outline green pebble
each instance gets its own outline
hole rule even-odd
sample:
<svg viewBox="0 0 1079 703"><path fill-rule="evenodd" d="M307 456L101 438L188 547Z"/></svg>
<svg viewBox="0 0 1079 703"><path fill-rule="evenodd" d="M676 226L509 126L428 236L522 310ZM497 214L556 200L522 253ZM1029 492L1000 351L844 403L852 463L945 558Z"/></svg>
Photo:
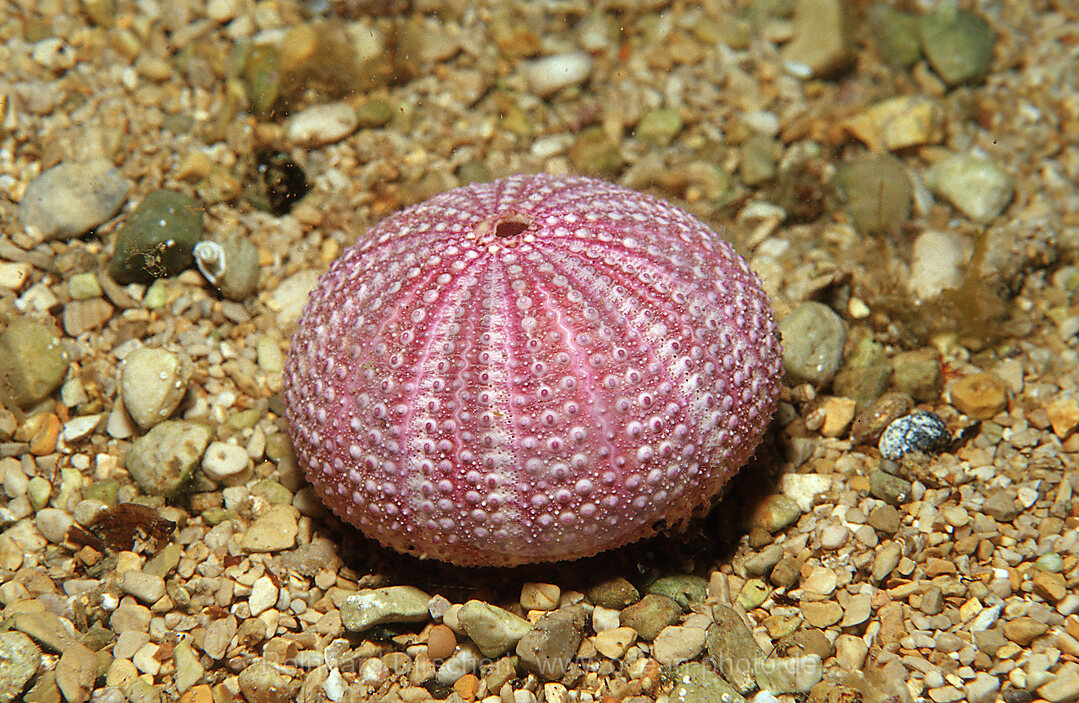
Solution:
<svg viewBox="0 0 1079 703"><path fill-rule="evenodd" d="M890 155L866 154L842 165L836 173L836 183L846 199L846 208L856 229L860 232L875 234L895 229L910 217L913 198L913 191L909 178L901 161Z"/></svg>
<svg viewBox="0 0 1079 703"><path fill-rule="evenodd" d="M875 497L893 506L898 506L906 502L910 499L912 484L908 481L880 470L874 470L869 475L870 494Z"/></svg>
<svg viewBox="0 0 1079 703"><path fill-rule="evenodd" d="M636 631L641 639L652 641L664 627L677 623L682 613L682 607L673 599L667 596L656 594L647 594L640 601L623 609L620 618L621 625L631 627Z"/></svg>
<svg viewBox="0 0 1079 703"><path fill-rule="evenodd" d="M266 442L265 453L268 459L275 462L279 461L287 456L293 456L293 451L291 442L287 434L280 432L268 435Z"/></svg>
<svg viewBox="0 0 1079 703"><path fill-rule="evenodd" d="M109 270L112 277L121 284L136 282L148 283L158 278L173 276L190 267L194 261L192 251L195 245L203 236L203 211L199 202L181 192L158 190L147 195L116 234L116 244Z"/></svg>
<svg viewBox="0 0 1079 703"><path fill-rule="evenodd" d="M688 574L678 574L661 577L653 582L645 590L650 593L668 596L685 608L691 603L704 601L707 596L707 583L704 578Z"/></svg>
<svg viewBox="0 0 1079 703"><path fill-rule="evenodd" d="M254 485L250 490L253 495L260 496L270 503L277 505L291 505L293 498L293 493L276 481L269 479L263 479Z"/></svg>
<svg viewBox="0 0 1079 703"><path fill-rule="evenodd" d="M68 282L68 289L72 298L76 300L85 300L102 296L102 290L94 272L83 272L72 276Z"/></svg>
<svg viewBox="0 0 1079 703"><path fill-rule="evenodd" d="M493 177L488 167L482 161L470 160L458 166L456 173L458 179L462 184L475 183L485 183L491 181Z"/></svg>
<svg viewBox="0 0 1079 703"><path fill-rule="evenodd" d="M59 388L68 372L69 357L53 327L24 317L16 317L0 335L0 404L12 408L16 407L27 408L45 399Z"/></svg>
<svg viewBox="0 0 1079 703"><path fill-rule="evenodd" d="M133 480L146 495L172 497L179 493L190 479L197 464L210 441L213 431L208 425L191 421L173 420L155 425L149 432L135 441L126 456L127 469Z"/></svg>
<svg viewBox="0 0 1079 703"><path fill-rule="evenodd" d="M148 287L143 297L143 304L146 309L153 310L162 308L167 303L168 297L168 283L163 279L158 279Z"/></svg>
<svg viewBox="0 0 1079 703"><path fill-rule="evenodd" d="M367 101L354 111L360 128L378 128L383 127L389 123L393 116L393 108L388 101L378 99L373 99Z"/></svg>
<svg viewBox="0 0 1079 703"><path fill-rule="evenodd" d="M50 482L44 478L39 476L33 476L28 483L27 493L30 503L35 511L40 511L48 505L52 494L52 487Z"/></svg>
<svg viewBox="0 0 1079 703"><path fill-rule="evenodd" d="M206 510L201 513L201 517L205 523L211 526L215 526L231 519L233 515L232 511L222 508L215 508Z"/></svg>
<svg viewBox="0 0 1079 703"><path fill-rule="evenodd" d="M904 68L909 68L921 58L920 29L919 17L911 13L902 11L885 4L873 5L869 12L869 19L882 54L891 64Z"/></svg>
<svg viewBox="0 0 1079 703"><path fill-rule="evenodd" d="M586 589L586 595L592 603L598 606L614 609L622 609L640 600L640 594L637 588L625 578L620 576L615 576L596 583Z"/></svg>
<svg viewBox="0 0 1079 703"><path fill-rule="evenodd" d="M875 401L886 392L891 382L893 372L890 363L886 361L866 366L850 366L843 369L833 378L832 387L834 395L854 399L856 404L856 412L859 413Z"/></svg>
<svg viewBox="0 0 1079 703"><path fill-rule="evenodd" d="M246 429L254 426L262 418L262 411L256 407L233 414L227 419L225 424L229 427L238 430Z"/></svg>
<svg viewBox="0 0 1079 703"><path fill-rule="evenodd" d="M950 4L945 4L938 9L928 12L921 17L920 30L922 48L932 68L950 86L976 82L988 73L993 59L996 36L989 24L979 16Z"/></svg>
<svg viewBox="0 0 1079 703"><path fill-rule="evenodd" d="M634 136L641 141L658 146L665 146L671 143L683 127L683 119L677 110L666 108L657 108L646 112L639 121L634 132Z"/></svg>
<svg viewBox="0 0 1079 703"><path fill-rule="evenodd" d="M585 174L611 177L617 173L625 163L618 146L600 126L592 126L581 131L577 136L569 151L569 158L574 170Z"/></svg>
<svg viewBox="0 0 1079 703"><path fill-rule="evenodd" d="M97 481L93 481L83 488L82 495L84 499L96 499L110 507L114 507L117 503L117 497L120 486L119 482L115 479L104 479Z"/></svg>
<svg viewBox="0 0 1079 703"><path fill-rule="evenodd" d="M899 355L893 360L893 374L892 383L895 390L906 393L919 402L934 402L939 398L942 387L942 382L939 358L934 354L923 353L919 350Z"/></svg>
<svg viewBox="0 0 1079 703"><path fill-rule="evenodd" d="M749 579L743 586L737 597L737 602L747 611L760 606L768 597L770 590L766 583L760 579Z"/></svg>
<svg viewBox="0 0 1079 703"><path fill-rule="evenodd" d="M272 116L273 108L281 93L281 79L282 75L280 57L277 47L265 43L251 48L244 64L241 76L252 111L256 116L267 117Z"/></svg>
<svg viewBox="0 0 1079 703"><path fill-rule="evenodd" d="M1057 552L1048 552L1038 557L1035 563L1035 567L1042 571L1052 573L1060 573L1064 567L1064 563L1062 557Z"/></svg>

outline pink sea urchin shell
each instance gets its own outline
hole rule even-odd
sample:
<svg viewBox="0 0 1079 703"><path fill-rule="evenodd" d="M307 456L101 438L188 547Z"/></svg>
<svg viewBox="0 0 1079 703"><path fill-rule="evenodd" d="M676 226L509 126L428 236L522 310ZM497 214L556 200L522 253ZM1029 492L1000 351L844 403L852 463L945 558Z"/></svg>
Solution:
<svg viewBox="0 0 1079 703"><path fill-rule="evenodd" d="M708 507L723 485L755 450L776 404L782 360L771 308L758 280L734 249L698 220L659 199L590 178L531 175L457 188L389 217L335 262L317 284L293 338L285 373L285 399L295 448L311 483L335 513L387 547L465 565L504 565L578 558L636 541Z"/></svg>

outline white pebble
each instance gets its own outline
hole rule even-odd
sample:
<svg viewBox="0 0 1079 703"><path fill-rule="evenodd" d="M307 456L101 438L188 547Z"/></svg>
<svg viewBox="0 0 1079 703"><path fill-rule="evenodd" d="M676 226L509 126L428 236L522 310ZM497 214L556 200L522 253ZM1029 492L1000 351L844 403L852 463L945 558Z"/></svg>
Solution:
<svg viewBox="0 0 1079 703"><path fill-rule="evenodd" d="M121 388L124 406L133 420L144 429L148 429L166 419L176 408L184 397L193 368L186 356L163 349L142 347L133 351L124 358L121 373Z"/></svg>
<svg viewBox="0 0 1079 703"><path fill-rule="evenodd" d="M964 252L964 243L959 236L952 233L935 230L926 230L917 237L912 245L911 264L911 275L907 286L919 300L926 301L935 297L947 288L958 288L962 282L962 266L967 258Z"/></svg>
<svg viewBox="0 0 1079 703"><path fill-rule="evenodd" d="M352 107L346 103L339 102L313 105L293 115L286 124L286 137L294 143L307 146L318 146L340 141L358 128L358 119Z"/></svg>
<svg viewBox="0 0 1079 703"><path fill-rule="evenodd" d="M834 550L839 548L845 544L849 535L849 530L843 525L829 525L822 530L821 535L821 548L828 550Z"/></svg>
<svg viewBox="0 0 1079 703"><path fill-rule="evenodd" d="M524 62L522 66L522 70L532 92L541 97L546 97L555 93L564 88L581 84L590 76L593 68L593 61L590 55L584 52L572 52L549 56Z"/></svg>
<svg viewBox="0 0 1079 703"><path fill-rule="evenodd" d="M250 474L251 460L246 450L242 447L222 442L212 442L205 451L202 460L202 469L206 476L215 481L227 485L238 485L243 483Z"/></svg>
<svg viewBox="0 0 1079 703"><path fill-rule="evenodd" d="M278 588L269 577L264 575L260 577L254 582L250 596L248 598L248 604L251 616L255 617L262 613L271 607L277 602L278 596Z"/></svg>
<svg viewBox="0 0 1079 703"><path fill-rule="evenodd" d="M329 700L336 702L342 699L347 688L347 686L338 668L334 667L330 672L323 684L323 690Z"/></svg>

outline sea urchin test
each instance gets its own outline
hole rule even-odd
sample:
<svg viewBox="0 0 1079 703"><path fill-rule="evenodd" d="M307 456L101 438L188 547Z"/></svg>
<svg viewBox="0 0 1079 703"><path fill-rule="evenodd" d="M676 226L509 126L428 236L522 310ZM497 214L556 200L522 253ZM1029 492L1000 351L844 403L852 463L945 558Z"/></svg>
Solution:
<svg viewBox="0 0 1079 703"><path fill-rule="evenodd" d="M775 408L781 373L781 352L770 304L758 280L732 246L691 215L659 199L592 178L531 175L460 187L384 219L321 276L292 340L285 372L287 416L298 457L317 493L336 514L388 548L463 565L509 565L585 557L647 537L709 508L724 484L754 452Z"/></svg>

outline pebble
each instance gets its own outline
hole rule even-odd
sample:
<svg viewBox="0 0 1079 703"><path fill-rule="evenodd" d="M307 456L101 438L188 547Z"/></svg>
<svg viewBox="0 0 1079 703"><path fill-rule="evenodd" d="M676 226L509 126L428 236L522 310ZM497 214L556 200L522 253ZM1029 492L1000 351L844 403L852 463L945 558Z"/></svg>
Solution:
<svg viewBox="0 0 1079 703"><path fill-rule="evenodd" d="M952 438L943 420L932 412L922 411L898 419L889 424L880 438L878 446L885 458L897 461L908 453L918 451L926 453L936 453L946 447Z"/></svg>
<svg viewBox="0 0 1079 703"><path fill-rule="evenodd" d="M617 627L598 631L594 638L594 646L599 653L611 659L620 660L637 639L637 632L632 627Z"/></svg>
<svg viewBox="0 0 1079 703"><path fill-rule="evenodd" d="M348 687L339 669L335 667L331 669L322 685L322 689L328 699L336 703L342 699Z"/></svg>
<svg viewBox="0 0 1079 703"><path fill-rule="evenodd" d="M364 631L375 625L386 623L398 623L423 622L429 618L428 606L431 596L417 588L410 586L392 586L382 588L362 590L352 595L348 596L340 608L342 622L345 628L351 631Z"/></svg>
<svg viewBox="0 0 1079 703"><path fill-rule="evenodd" d="M35 525L44 538L55 544L63 544L66 539L67 532L74 522L73 518L68 512L53 508L44 508L39 510L35 516Z"/></svg>
<svg viewBox="0 0 1079 703"><path fill-rule="evenodd" d="M674 686L669 699L674 703L745 703L745 697L705 664L698 662L688 662L680 666L674 673Z"/></svg>
<svg viewBox="0 0 1079 703"><path fill-rule="evenodd" d="M862 638L847 634L839 634L835 641L836 659L842 669L849 671L860 671L864 664L868 651L868 646Z"/></svg>
<svg viewBox="0 0 1079 703"><path fill-rule="evenodd" d="M175 646L173 656L175 667L174 679L179 693L183 694L200 682L205 674L205 670L197 654L189 643L189 639L185 638Z"/></svg>
<svg viewBox="0 0 1079 703"><path fill-rule="evenodd" d="M940 101L926 96L911 95L889 98L874 104L845 121L843 126L871 150L877 153L942 142L944 135L945 110Z"/></svg>
<svg viewBox="0 0 1079 703"><path fill-rule="evenodd" d="M879 531L889 535L893 534L898 531L901 524L901 517L899 511L892 505L886 504L878 506L871 511L867 517L867 521L870 526Z"/></svg>
<svg viewBox="0 0 1079 703"><path fill-rule="evenodd" d="M203 207L198 201L183 193L167 190L157 190L147 194L116 233L114 249L109 265L109 273L116 282L126 284L135 282L148 283L155 279L176 276L193 264L193 248L203 235Z"/></svg>
<svg viewBox="0 0 1079 703"><path fill-rule="evenodd" d="M664 628L654 640L652 647L652 655L662 666L672 666L695 658L703 650L707 634L706 630L695 627L676 626L672 625Z"/></svg>
<svg viewBox="0 0 1079 703"><path fill-rule="evenodd" d="M841 165L836 174L836 183L843 195L847 212L856 229L861 233L874 234L891 231L909 219L913 200L913 189L905 167L899 159L889 154L865 154Z"/></svg>
<svg viewBox="0 0 1079 703"><path fill-rule="evenodd" d="M359 127L359 120L352 106L344 102L314 104L291 115L284 125L286 138L292 143L306 147L321 146L340 141L354 132Z"/></svg>
<svg viewBox="0 0 1079 703"><path fill-rule="evenodd" d="M921 47L934 71L949 85L953 86L978 81L988 73L994 56L995 33L986 21L974 14L949 3L923 14L920 24Z"/></svg>
<svg viewBox="0 0 1079 703"><path fill-rule="evenodd" d="M891 422L910 413L914 406L913 398L904 393L890 392L881 396L869 404L855 419L851 427L851 438L857 444L875 442Z"/></svg>
<svg viewBox="0 0 1079 703"><path fill-rule="evenodd" d="M124 407L133 420L143 429L148 429L167 419L178 406L186 393L188 383L193 372L193 366L186 355L160 348L139 347L128 354L121 364L121 385Z"/></svg>
<svg viewBox="0 0 1079 703"><path fill-rule="evenodd" d="M299 511L291 505L271 505L265 512L257 518L244 535L239 545L246 552L276 552L291 549L295 546L298 532ZM426 600L423 611L426 612Z"/></svg>
<svg viewBox="0 0 1079 703"><path fill-rule="evenodd" d="M87 332L96 330L104 326L112 317L114 310L113 306L107 301L101 298L92 298L87 300L74 300L64 305L62 322L64 330L70 337L76 337Z"/></svg>
<svg viewBox="0 0 1079 703"><path fill-rule="evenodd" d="M749 693L756 685L753 673L759 663L765 659L765 655L749 630L737 612L727 606L717 604L713 607L712 612L715 623L708 631L706 641L708 657L718 668L723 677L740 693Z"/></svg>
<svg viewBox="0 0 1079 703"><path fill-rule="evenodd" d="M292 694L298 686L291 678L280 672L271 664L262 660L257 660L241 670L238 677L238 684L241 692L249 703L284 703L292 698Z"/></svg>
<svg viewBox="0 0 1079 703"><path fill-rule="evenodd" d="M621 625L633 628L641 639L652 641L664 627L677 623L682 613L682 607L671 597L658 594L647 594L640 601L623 609L620 618Z"/></svg>
<svg viewBox="0 0 1079 703"><path fill-rule="evenodd" d="M29 279L35 267L28 262L14 262L0 261L0 287L15 292L20 291Z"/></svg>
<svg viewBox="0 0 1079 703"><path fill-rule="evenodd" d="M121 578L120 585L122 591L132 595L145 604L152 604L161 599L165 594L165 582L161 576L134 570L124 571Z"/></svg>
<svg viewBox="0 0 1079 703"><path fill-rule="evenodd" d="M451 656L456 649L457 645L457 641L456 636L452 629L443 624L433 626L428 633L428 656L433 661L438 662Z"/></svg>
<svg viewBox="0 0 1079 703"><path fill-rule="evenodd" d="M677 110L670 108L657 108L645 112L637 124L634 133L634 137L646 143L656 146L665 146L670 144L682 129L683 125L683 119Z"/></svg>
<svg viewBox="0 0 1079 703"><path fill-rule="evenodd" d="M997 693L1000 688L1000 679L985 672L978 672L973 679L966 684L964 690L968 703L993 703L997 698Z"/></svg>
<svg viewBox="0 0 1079 703"><path fill-rule="evenodd" d="M781 657L771 657L759 663L756 670L756 680L759 687L772 693L806 693L823 678L823 666L821 658L817 653L803 656L785 658Z"/></svg>
<svg viewBox="0 0 1079 703"><path fill-rule="evenodd" d="M1079 665L1074 662L1066 662L1060 669L1053 678L1037 687L1037 693L1049 703L1068 703L1079 699Z"/></svg>
<svg viewBox="0 0 1079 703"><path fill-rule="evenodd" d="M126 456L126 467L133 480L145 494L160 496L174 496L187 484L213 433L208 425L194 421L168 420L152 427L148 433L135 440Z"/></svg>
<svg viewBox="0 0 1079 703"><path fill-rule="evenodd" d="M762 184L772 180L775 176L777 171L777 162L781 154L782 149L778 142L772 137L763 135L752 135L741 146L741 158L739 172L742 180L746 185L753 186Z"/></svg>
<svg viewBox="0 0 1079 703"><path fill-rule="evenodd" d="M36 644L24 633L17 631L10 631L0 634L0 703L9 703L15 700L21 700L20 694L27 683L36 673L42 662L42 653Z"/></svg>
<svg viewBox="0 0 1079 703"><path fill-rule="evenodd" d="M95 159L81 163L62 163L45 171L30 182L19 205L18 218L23 225L47 240L79 236L105 222L118 212L126 201L132 185L108 160Z"/></svg>
<svg viewBox="0 0 1079 703"><path fill-rule="evenodd" d="M201 465L203 473L213 481L228 486L242 485L251 475L252 462L247 452L243 447L223 442L211 442L204 452Z"/></svg>
<svg viewBox="0 0 1079 703"><path fill-rule="evenodd" d="M846 332L842 319L826 305L813 301L808 301L800 304L778 324L783 340L783 355L785 372L792 383L808 382L819 386L825 384L833 378L839 369L843 359L843 350L846 340Z"/></svg>
<svg viewBox="0 0 1079 703"><path fill-rule="evenodd" d="M278 325L281 329L286 329L298 321L310 293L318 282L318 272L310 269L305 269L285 279L271 291L267 303L276 313Z"/></svg>
<svg viewBox="0 0 1079 703"><path fill-rule="evenodd" d="M1027 646L1035 639L1046 633L1049 628L1048 624L1040 621L1028 616L1022 616L1009 621L1005 623L1003 629L1005 637L1009 640L1021 646Z"/></svg>
<svg viewBox="0 0 1079 703"><path fill-rule="evenodd" d="M532 93L540 97L548 97L565 88L582 84L590 77L593 69L594 61L588 53L580 51L553 55L525 61L520 69Z"/></svg>
<svg viewBox="0 0 1079 703"><path fill-rule="evenodd" d="M838 578L836 572L832 569L823 566L815 565L810 568L808 575L802 580L802 587L806 590L814 594L825 596L831 595L836 589L838 582Z"/></svg>
<svg viewBox="0 0 1079 703"><path fill-rule="evenodd" d="M931 348L923 348L897 354L892 358L893 372L892 384L897 391L911 396L914 400L927 403L935 403L939 398L942 386L940 353L936 350Z"/></svg>
<svg viewBox="0 0 1079 703"><path fill-rule="evenodd" d="M1067 439L1079 426L1079 401L1074 397L1062 397L1054 398L1046 407L1046 413L1054 433L1061 439Z"/></svg>
<svg viewBox="0 0 1079 703"><path fill-rule="evenodd" d="M834 482L833 476L813 473L798 474L794 473L784 473L779 480L778 489L783 496L794 501L800 513L811 512L818 496L826 494L832 490Z"/></svg>
<svg viewBox="0 0 1079 703"><path fill-rule="evenodd" d="M646 589L648 593L662 595L672 598L683 608L687 608L692 603L704 601L707 595L707 583L703 577L689 574L674 574L660 577L651 583Z"/></svg>
<svg viewBox="0 0 1079 703"><path fill-rule="evenodd" d="M825 419L819 430L822 436L835 438L843 436L853 421L856 409L856 400L852 398L840 397L826 397L820 406L820 410L824 413Z"/></svg>
<svg viewBox="0 0 1079 703"><path fill-rule="evenodd" d="M962 237L956 233L932 229L927 229L918 235L912 246L908 288L917 299L924 302L934 299L946 290L958 290L962 284L963 274L962 268L969 257L965 250L965 243Z"/></svg>
<svg viewBox="0 0 1079 703"><path fill-rule="evenodd" d="M276 604L279 596L279 591L277 586L269 576L264 575L256 579L252 585L251 592L248 598L248 604L251 616L256 617Z"/></svg>
<svg viewBox="0 0 1079 703"><path fill-rule="evenodd" d="M202 646L203 651L212 659L219 660L224 657L231 641L238 631L238 624L235 616L229 616L212 621L206 628Z"/></svg>
<svg viewBox="0 0 1079 703"><path fill-rule="evenodd" d="M259 254L257 247L246 238L238 235L228 238L222 243L206 240L198 242L193 249L194 260L200 272L226 298L237 301L244 301L256 291L260 275Z"/></svg>
<svg viewBox="0 0 1079 703"><path fill-rule="evenodd" d="M798 0L795 8L793 34L792 40L782 48L781 57L788 72L800 78L830 76L847 65L851 57L851 41L844 3L840 0Z"/></svg>
<svg viewBox="0 0 1079 703"><path fill-rule="evenodd" d="M640 600L640 594L637 588L624 577L619 576L601 581L587 588L585 592L587 597L593 604L607 608L620 610Z"/></svg>
<svg viewBox="0 0 1079 703"><path fill-rule="evenodd" d="M932 191L976 223L987 223L999 216L1014 196L1014 182L1009 174L991 161L981 157L965 154L956 154L933 164L926 172L926 181Z"/></svg>
<svg viewBox="0 0 1079 703"><path fill-rule="evenodd" d="M871 570L871 578L876 582L882 582L897 567L902 557L902 547L898 542L890 541L881 545L875 552L873 564Z"/></svg>
<svg viewBox="0 0 1079 703"><path fill-rule="evenodd" d="M50 396L59 388L67 374L70 362L68 354L53 327L26 317L14 317L0 335L0 403L6 406L28 408Z"/></svg>
<svg viewBox="0 0 1079 703"><path fill-rule="evenodd" d="M799 504L790 497L777 493L773 493L760 500L752 509L747 519L749 527L758 527L773 534L797 522L803 512Z"/></svg>
<svg viewBox="0 0 1079 703"><path fill-rule="evenodd" d="M88 700L98 673L98 663L96 654L92 650L81 644L74 644L65 649L56 665L55 672L55 680L60 692L68 703L83 703Z"/></svg>
<svg viewBox="0 0 1079 703"><path fill-rule="evenodd" d="M751 554L744 563L747 574L751 576L766 576L772 569L784 557L784 550L782 546L778 544L771 544Z"/></svg>
<svg viewBox="0 0 1079 703"><path fill-rule="evenodd" d="M519 660L521 670L535 675L545 681L555 681L560 679L574 657L583 638L582 632L586 617L584 610L577 605L553 611L536 622L535 626L518 642L515 650Z"/></svg>
<svg viewBox="0 0 1079 703"><path fill-rule="evenodd" d="M907 502L911 499L913 484L904 479L881 470L873 470L868 477L870 495L893 506L897 506Z"/></svg>
<svg viewBox="0 0 1079 703"><path fill-rule="evenodd" d="M527 582L522 585L519 602L524 610L540 610L547 611L555 609L558 605L561 595L561 589L556 584Z"/></svg>
<svg viewBox="0 0 1079 703"><path fill-rule="evenodd" d="M439 666L436 675L436 680L443 685L451 685L467 674L478 669L484 658L477 646L472 643L466 642L459 646L452 656Z"/></svg>
<svg viewBox="0 0 1079 703"><path fill-rule="evenodd" d="M533 626L526 620L504 609L474 599L467 601L457 614L457 619L464 631L486 657L498 657L510 650Z"/></svg>
<svg viewBox="0 0 1079 703"><path fill-rule="evenodd" d="M1007 408L1008 402L1008 391L1003 381L992 372L979 372L963 377L950 388L951 403L957 409L974 420L988 420Z"/></svg>
<svg viewBox="0 0 1079 703"><path fill-rule="evenodd" d="M842 619L843 613L843 609L839 604L832 601L801 601L801 607L802 613L808 623L814 627L821 628L826 628L837 623Z"/></svg>
<svg viewBox="0 0 1079 703"><path fill-rule="evenodd" d="M822 549L834 551L838 549L846 544L850 534L849 529L844 525L827 525L821 532L820 543Z"/></svg>
<svg viewBox="0 0 1079 703"><path fill-rule="evenodd" d="M1000 522L1011 522L1019 515L1019 508L1015 500L1015 495L1009 489L1001 487L990 491L981 508L982 512Z"/></svg>

